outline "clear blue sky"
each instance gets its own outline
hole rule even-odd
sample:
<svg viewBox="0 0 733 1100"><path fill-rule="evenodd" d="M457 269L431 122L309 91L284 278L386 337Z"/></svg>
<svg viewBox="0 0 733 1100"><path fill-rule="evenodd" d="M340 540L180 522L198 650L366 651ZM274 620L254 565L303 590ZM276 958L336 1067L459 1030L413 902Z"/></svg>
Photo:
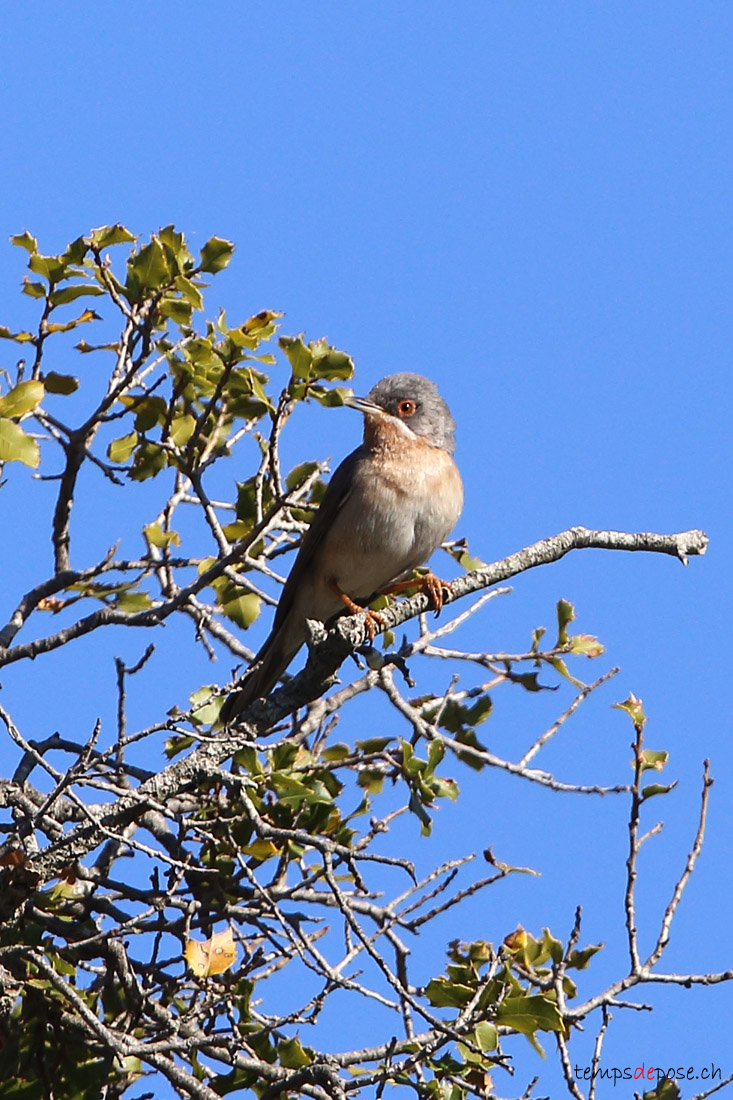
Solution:
<svg viewBox="0 0 733 1100"><path fill-rule="evenodd" d="M710 755L716 781L707 847L678 916L668 967L721 970L731 963L723 915L730 909L733 756L730 736L731 486L731 49L733 6L728 2L662 0L629 4L471 0L444 2L150 4L129 0L124 4L4 5L0 18L4 62L0 98L0 324L24 324L32 304L17 297L23 256L1 240L27 227L49 252L93 226L120 220L142 235L172 221L198 246L213 232L237 242L236 258L211 298L242 319L262 307L285 310L284 331L326 336L355 357L359 392L394 370L417 370L437 380L454 413L468 499L458 532L488 561L571 525L666 531L702 526L712 539L708 555L684 569L670 558L584 552L517 581L514 595L492 604L467 637L488 647L520 648L561 596L576 602L581 630L600 635L623 672L546 761L563 779L625 782L630 727L609 705L633 691L645 699L649 745L668 748L679 789L655 808L667 825L644 854L641 925L653 929L694 830L702 758ZM615 943L607 974L622 966L621 866L625 807L541 794L491 776L459 776L477 829L476 848L493 842L500 858L545 869L544 878L506 883L445 936L501 938L518 922L537 932L542 921L565 937L577 902L586 906L585 936ZM730 989L712 991L648 993L658 1013L614 1018L604 1064L730 1064ZM51 713L27 695L34 668L15 666L4 675L5 696L32 735L69 728L76 709L90 725L102 704L81 685ZM291 455L343 456L361 429L352 413L302 413L290 438ZM39 580L51 563L46 546L19 545L11 535L20 490L12 485L0 495L6 543L3 614L25 582ZM570 699L562 691L552 699L512 698L492 720L494 743L511 753ZM161 659L138 718L152 721L162 692L168 706L199 684L197 671ZM473 846L455 810L445 810L436 830L435 859ZM99 653L100 700L112 684L111 657ZM124 657L135 658L150 638L125 639ZM50 680L69 673L71 658L47 665ZM556 860L564 845L567 879L558 879ZM0 367L14 362L10 345L0 349Z"/></svg>

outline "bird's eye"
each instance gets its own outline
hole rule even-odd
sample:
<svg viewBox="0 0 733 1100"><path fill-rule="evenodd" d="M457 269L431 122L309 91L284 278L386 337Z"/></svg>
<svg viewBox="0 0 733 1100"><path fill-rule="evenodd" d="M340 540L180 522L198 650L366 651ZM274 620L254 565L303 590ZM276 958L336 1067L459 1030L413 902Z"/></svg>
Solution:
<svg viewBox="0 0 733 1100"><path fill-rule="evenodd" d="M399 402L397 408L398 415L404 418L409 418L416 412L416 404L413 400L405 399Z"/></svg>

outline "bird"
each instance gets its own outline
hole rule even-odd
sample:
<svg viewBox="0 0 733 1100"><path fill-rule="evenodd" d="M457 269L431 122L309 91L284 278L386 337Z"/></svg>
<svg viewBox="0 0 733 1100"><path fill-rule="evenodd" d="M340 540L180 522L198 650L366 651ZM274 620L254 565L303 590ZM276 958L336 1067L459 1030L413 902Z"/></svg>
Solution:
<svg viewBox="0 0 733 1100"><path fill-rule="evenodd" d="M463 482L453 457L455 422L435 383L420 374L401 372L383 377L364 398L347 396L344 403L364 415L363 442L338 465L303 540L278 602L271 632L237 687L228 695L220 711L219 724L229 726L254 700L268 695L306 640L306 619L327 622L340 613L363 613L370 642L382 624L378 613L362 607L378 594L406 587L405 576L428 559L452 531L463 509ZM446 584L430 573L420 580L439 613Z"/></svg>

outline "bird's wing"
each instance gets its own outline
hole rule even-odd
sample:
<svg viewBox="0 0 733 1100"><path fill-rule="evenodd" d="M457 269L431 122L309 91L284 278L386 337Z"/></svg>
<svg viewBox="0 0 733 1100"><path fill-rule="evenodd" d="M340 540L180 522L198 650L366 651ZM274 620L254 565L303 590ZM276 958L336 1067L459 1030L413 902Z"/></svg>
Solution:
<svg viewBox="0 0 733 1100"><path fill-rule="evenodd" d="M303 539L295 561L284 586L275 614L272 631L273 635L285 621L293 605L294 599L303 577L308 571L336 517L350 496L353 487L355 471L365 456L364 447L359 447L346 457L336 469L329 482L323 498Z"/></svg>

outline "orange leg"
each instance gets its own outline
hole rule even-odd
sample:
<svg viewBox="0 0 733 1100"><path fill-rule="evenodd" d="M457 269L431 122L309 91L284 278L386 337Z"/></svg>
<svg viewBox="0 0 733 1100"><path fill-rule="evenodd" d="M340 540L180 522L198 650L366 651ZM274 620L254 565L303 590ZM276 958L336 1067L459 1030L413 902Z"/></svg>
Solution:
<svg viewBox="0 0 733 1100"><path fill-rule="evenodd" d="M370 642L373 642L375 635L384 628L384 622L381 616L376 612L361 606L354 602L347 594L343 592L335 581L331 581L329 586L332 590L339 598L351 614L363 614L365 617L365 630Z"/></svg>
<svg viewBox="0 0 733 1100"><path fill-rule="evenodd" d="M440 579L432 573L428 573L417 578L400 582L381 590L385 594L396 594L411 588L423 589L431 598L437 617L442 609L444 597L444 591L451 593L451 584Z"/></svg>

